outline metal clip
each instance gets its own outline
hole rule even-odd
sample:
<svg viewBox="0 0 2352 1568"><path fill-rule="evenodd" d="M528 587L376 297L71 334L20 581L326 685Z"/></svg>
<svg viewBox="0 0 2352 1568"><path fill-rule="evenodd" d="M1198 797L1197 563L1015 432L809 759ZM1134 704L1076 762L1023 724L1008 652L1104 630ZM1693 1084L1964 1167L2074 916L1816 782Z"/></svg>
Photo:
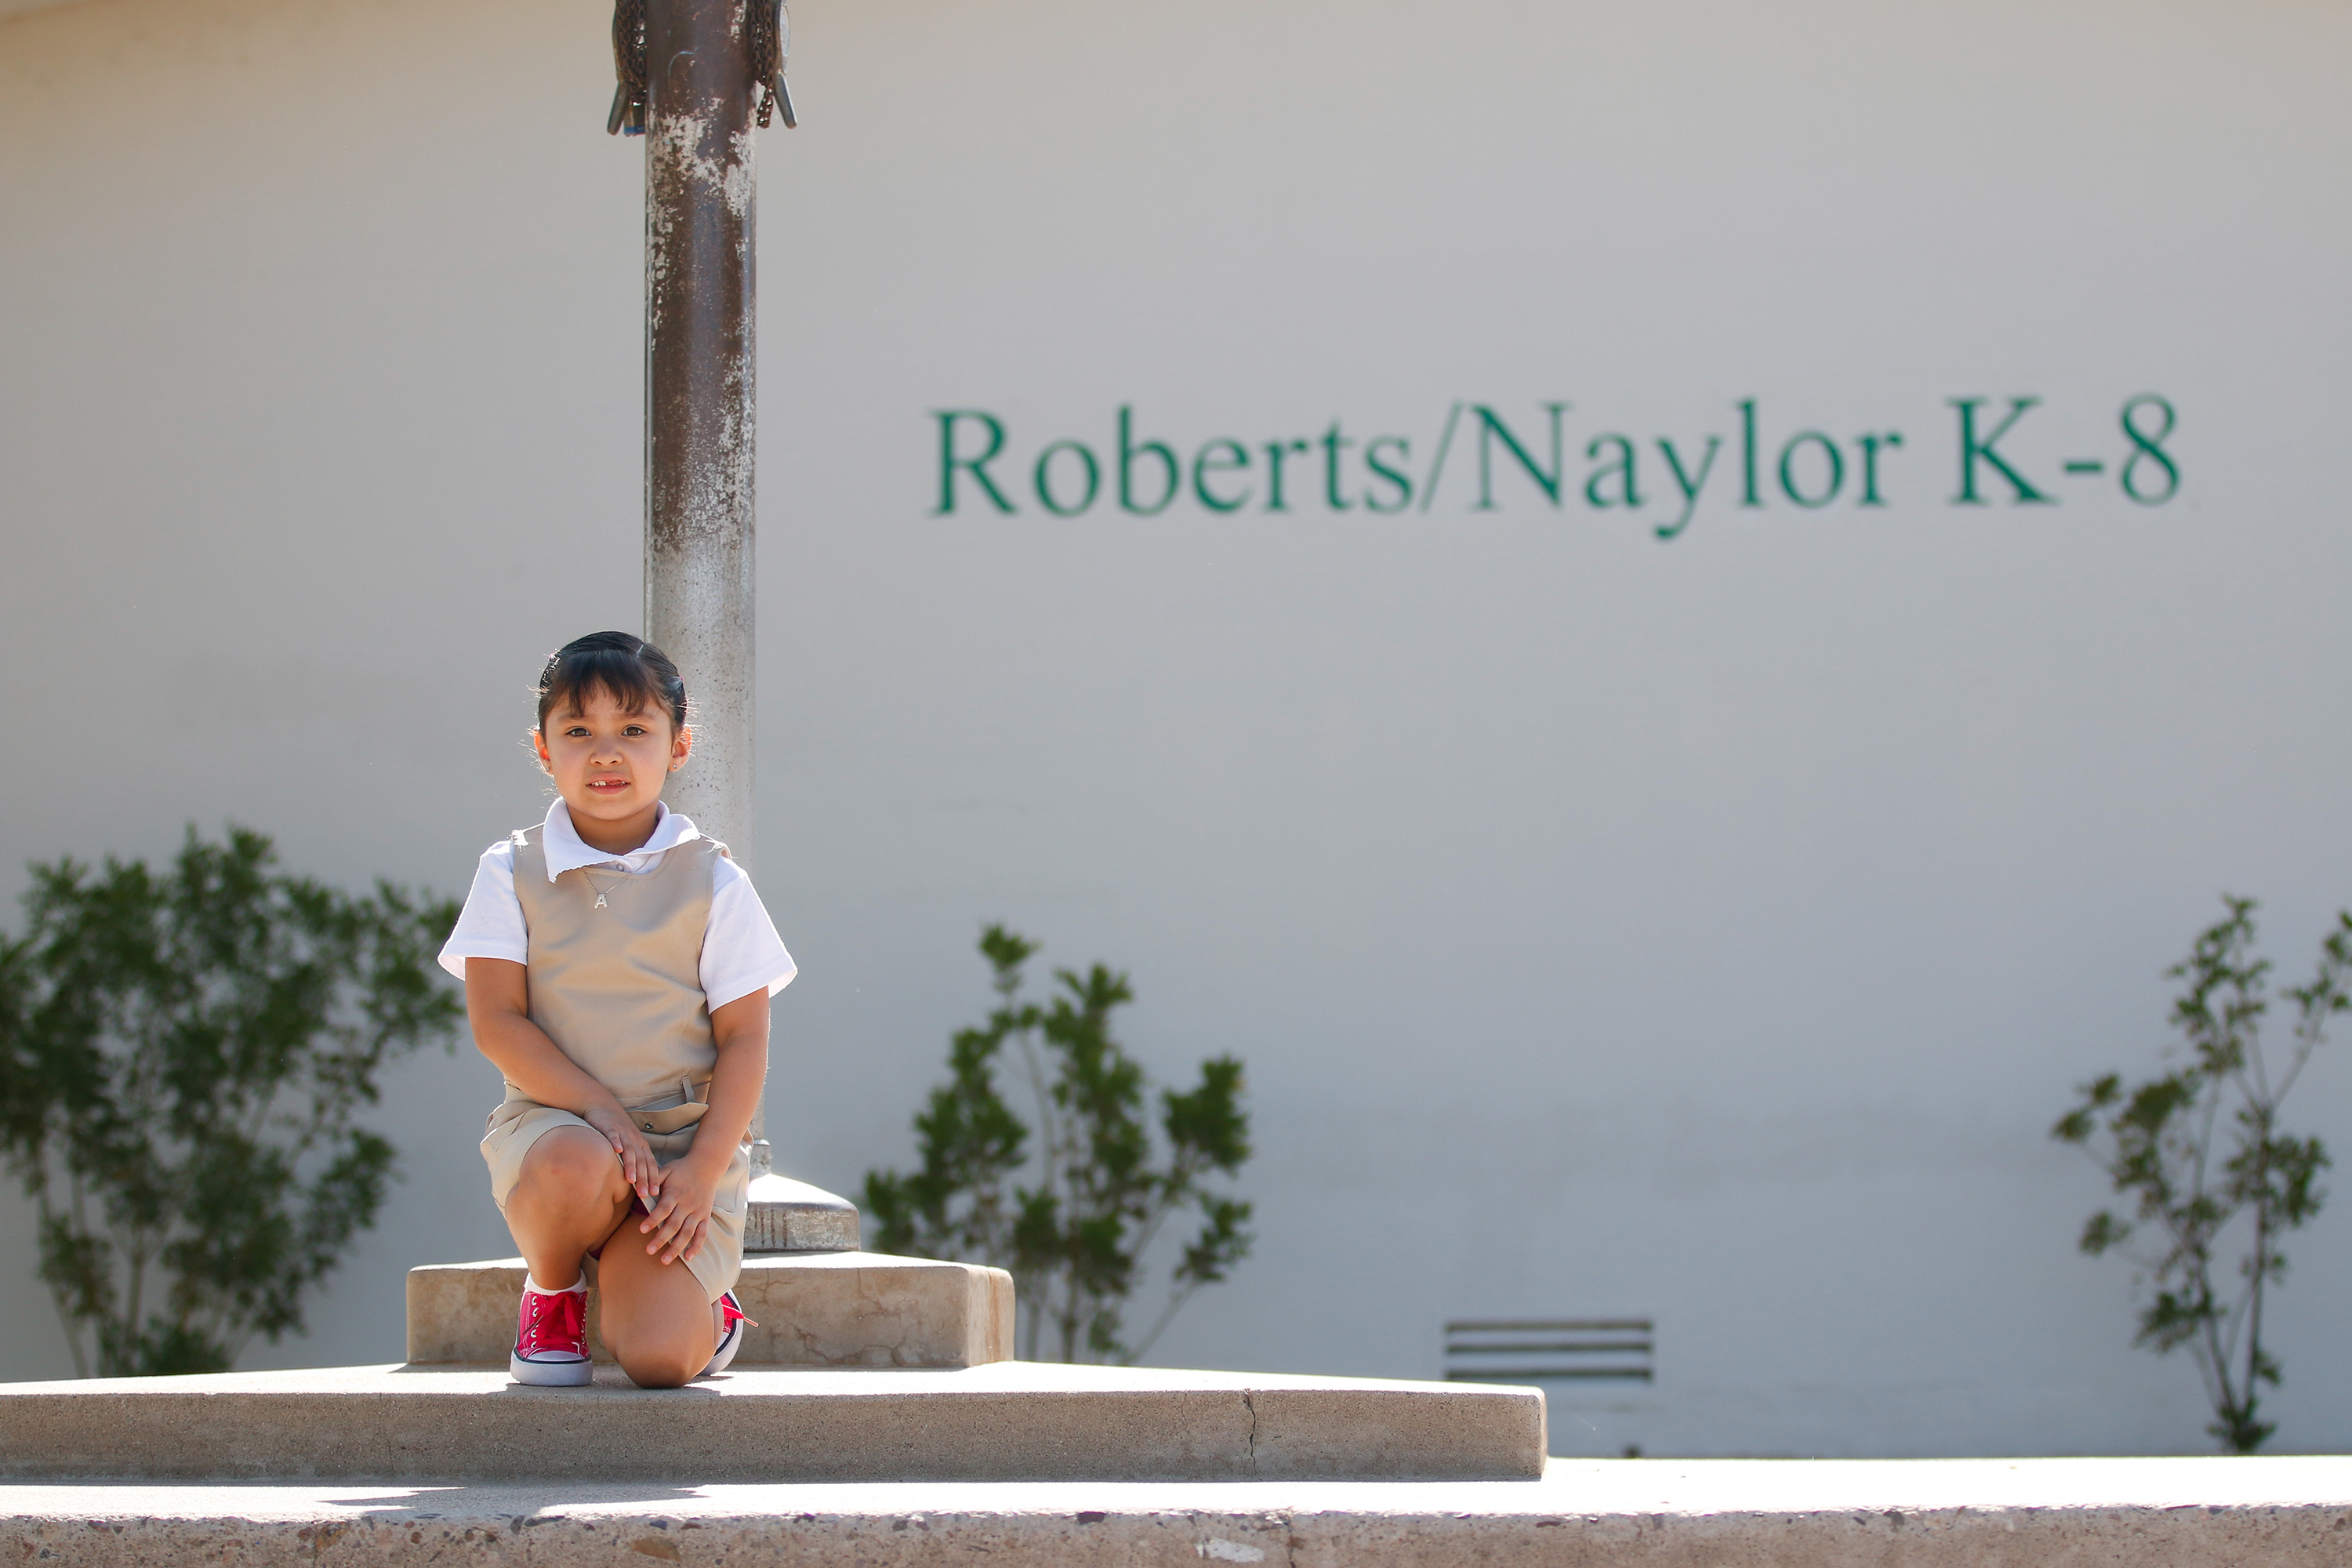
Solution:
<svg viewBox="0 0 2352 1568"><path fill-rule="evenodd" d="M751 0L747 12L751 31L751 61L758 124L763 128L770 125L772 112L780 110L786 129L796 128L796 117L784 79L789 53L789 19L782 0Z"/></svg>
<svg viewBox="0 0 2352 1568"><path fill-rule="evenodd" d="M642 99L634 97L628 84L618 84L606 124L608 134L643 135L646 130L645 105Z"/></svg>

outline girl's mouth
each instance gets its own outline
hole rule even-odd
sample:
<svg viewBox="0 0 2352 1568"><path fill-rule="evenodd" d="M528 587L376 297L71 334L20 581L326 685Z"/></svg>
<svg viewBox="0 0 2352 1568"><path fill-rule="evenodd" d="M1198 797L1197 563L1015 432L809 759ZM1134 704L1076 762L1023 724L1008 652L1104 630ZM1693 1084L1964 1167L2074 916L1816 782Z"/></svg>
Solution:
<svg viewBox="0 0 2352 1568"><path fill-rule="evenodd" d="M588 781L586 787L592 792L609 794L624 791L630 787L630 781L625 778L602 778Z"/></svg>

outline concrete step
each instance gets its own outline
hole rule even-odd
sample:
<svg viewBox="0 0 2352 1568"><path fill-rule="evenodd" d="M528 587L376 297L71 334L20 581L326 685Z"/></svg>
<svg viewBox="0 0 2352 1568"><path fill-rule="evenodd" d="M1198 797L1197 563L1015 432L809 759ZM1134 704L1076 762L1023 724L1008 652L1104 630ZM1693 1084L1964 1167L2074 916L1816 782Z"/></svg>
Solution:
<svg viewBox="0 0 2352 1568"><path fill-rule="evenodd" d="M735 1289L755 1327L749 1328L736 1366L966 1367L1009 1359L1014 1352L1013 1279L1002 1268L852 1251L749 1254ZM407 1355L412 1365L504 1364L515 1333L518 1302L526 1272L521 1258L414 1268L407 1276ZM601 1362L611 1360L595 1334L598 1296L590 1290L590 1346Z"/></svg>
<svg viewBox="0 0 2352 1568"><path fill-rule="evenodd" d="M353 1563L496 1568L577 1563L955 1568L1199 1568L1231 1563L1287 1568L1580 1568L1633 1563L1681 1568L2078 1568L2095 1563L2174 1568L2338 1568L2352 1537L2352 1458L2266 1458L1898 1461L1553 1461L1542 1479L1507 1482L704 1485L662 1493L639 1486L0 1486L0 1563L110 1563L133 1568L196 1563Z"/></svg>
<svg viewBox="0 0 2352 1568"><path fill-rule="evenodd" d="M503 1370L386 1366L0 1385L0 1477L205 1479L270 1477L674 1482L919 1479L1517 1479L1540 1475L1545 1457L1544 1398L1533 1388L998 1362L960 1370L740 1370L678 1390L640 1391L608 1366L587 1389L521 1388Z"/></svg>

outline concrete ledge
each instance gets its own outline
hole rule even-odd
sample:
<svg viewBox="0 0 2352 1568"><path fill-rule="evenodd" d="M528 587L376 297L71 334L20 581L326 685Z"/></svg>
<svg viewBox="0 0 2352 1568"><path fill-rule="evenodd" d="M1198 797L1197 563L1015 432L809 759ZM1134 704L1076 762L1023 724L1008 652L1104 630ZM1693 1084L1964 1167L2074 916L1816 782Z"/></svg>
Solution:
<svg viewBox="0 0 2352 1568"><path fill-rule="evenodd" d="M667 1391L637 1390L607 1368L590 1389L522 1388L503 1370L376 1367L0 1385L0 1477L218 1479L271 1477L670 1482L907 1479L1213 1479L1264 1478L1528 1478L1543 1471L1544 1401L1534 1388L1001 1363L958 1371L750 1371Z"/></svg>
<svg viewBox="0 0 2352 1568"><path fill-rule="evenodd" d="M194 1561L290 1565L330 1556L388 1564L714 1563L744 1562L896 1568L982 1562L1039 1568L1201 1568L1202 1563L1262 1563L1285 1568L1591 1568L1636 1562L1665 1568L2042 1568L2105 1563L2166 1568L2321 1567L2352 1559L2352 1459L2187 1459L1986 1461L1555 1461L1541 1480L1472 1483L714 1485L649 1493L646 1487L0 1486L0 1561L158 1567Z"/></svg>
<svg viewBox="0 0 2352 1568"><path fill-rule="evenodd" d="M1006 1271L981 1266L851 1251L747 1255L736 1291L758 1328L749 1329L738 1366L969 1367L1012 1357L1014 1329L1013 1281ZM414 1365L504 1364L512 1341L525 1267L520 1258L413 1268L406 1279L407 1356ZM590 1291L590 1346L600 1361L611 1361L596 1334L597 1292Z"/></svg>

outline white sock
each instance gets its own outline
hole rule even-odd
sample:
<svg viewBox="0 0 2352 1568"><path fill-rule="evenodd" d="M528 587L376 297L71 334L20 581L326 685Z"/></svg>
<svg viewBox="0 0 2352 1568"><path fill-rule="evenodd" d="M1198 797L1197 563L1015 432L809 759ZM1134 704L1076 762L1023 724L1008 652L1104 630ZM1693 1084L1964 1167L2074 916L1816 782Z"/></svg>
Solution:
<svg viewBox="0 0 2352 1568"><path fill-rule="evenodd" d="M558 1289L551 1289L541 1285L527 1274L524 1287L526 1290L544 1295L585 1293L584 1271L572 1286Z"/></svg>

